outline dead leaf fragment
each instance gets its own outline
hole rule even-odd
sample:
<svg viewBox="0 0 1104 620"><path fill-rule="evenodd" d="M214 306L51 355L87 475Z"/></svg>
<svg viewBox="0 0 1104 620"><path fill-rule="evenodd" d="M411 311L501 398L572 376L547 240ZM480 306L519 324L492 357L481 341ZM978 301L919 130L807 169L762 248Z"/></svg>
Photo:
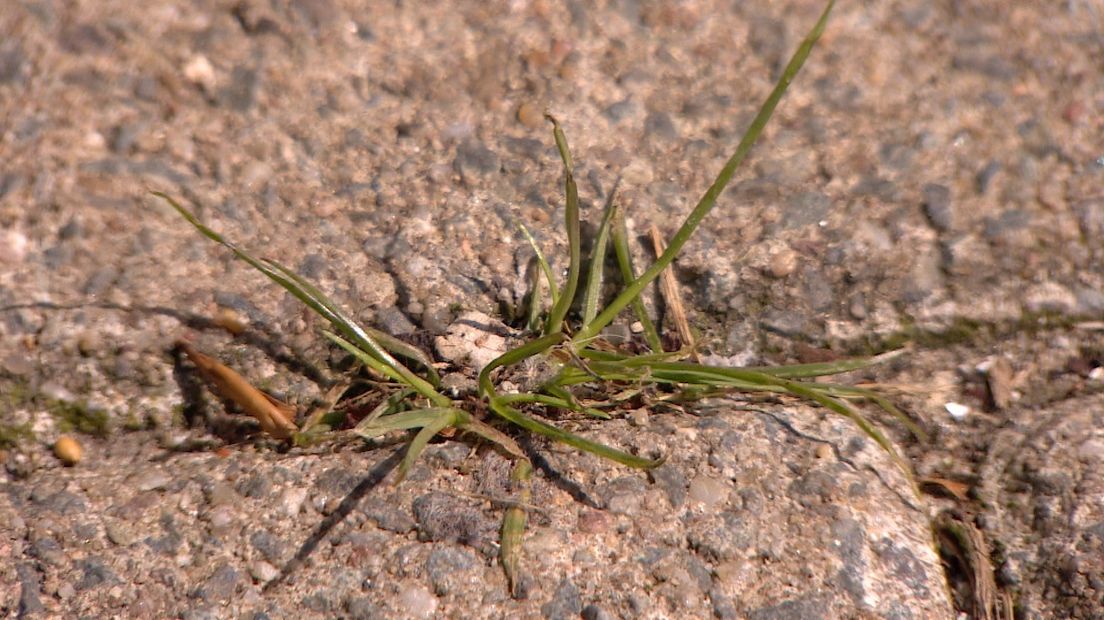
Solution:
<svg viewBox="0 0 1104 620"><path fill-rule="evenodd" d="M177 345L197 367L203 376L220 396L233 402L245 412L258 420L262 429L267 433L278 439L289 439L298 429L294 422L295 409L256 388L236 372L215 359L200 352L185 341L178 341Z"/></svg>

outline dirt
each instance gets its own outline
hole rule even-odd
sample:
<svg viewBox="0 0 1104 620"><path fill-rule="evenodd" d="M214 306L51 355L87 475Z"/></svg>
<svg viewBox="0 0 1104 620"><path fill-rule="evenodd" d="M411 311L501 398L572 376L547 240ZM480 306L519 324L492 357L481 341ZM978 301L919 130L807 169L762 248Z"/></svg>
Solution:
<svg viewBox="0 0 1104 620"><path fill-rule="evenodd" d="M318 334L319 320L192 229L147 192L165 190L243 246L297 269L364 321L431 345L464 313L508 314L522 299L530 249L516 226L523 222L562 269L562 170L541 114L547 108L563 123L575 155L586 217L595 217L618 177L640 265L651 259L644 235L652 222L669 236L726 159L786 59L821 9L816 2L451 3L449 7L314 0L159 2L18 0L0 13L0 445L4 462L0 547L13 561L0 568L0 609L11 615L465 617L947 617L975 610L962 562L938 549L929 525L950 511L982 533L997 595L1011 599L1019 618L1104 618L1100 458L1104 347L1104 74L1100 7L1088 1L1048 6L987 1L842 3L758 147L675 266L691 320L716 358L748 365L911 347L883 369L848 379L878 383L933 433L924 445L885 421L920 476L958 481L967 490L959 499L944 486L916 499L885 458L845 422L790 402L729 402L720 413L647 411L612 423L559 422L622 447L678 455L652 477L536 442L548 461L533 492L544 508L527 537L528 598L511 599L493 555L501 507L469 496L495 492L496 457L456 441L433 445L427 462L397 489L385 484L391 447L279 450L222 410L173 353L173 341L185 336L282 398L304 407L323 393L340 359ZM76 433L85 450L80 464L66 469L49 449L61 433Z"/></svg>

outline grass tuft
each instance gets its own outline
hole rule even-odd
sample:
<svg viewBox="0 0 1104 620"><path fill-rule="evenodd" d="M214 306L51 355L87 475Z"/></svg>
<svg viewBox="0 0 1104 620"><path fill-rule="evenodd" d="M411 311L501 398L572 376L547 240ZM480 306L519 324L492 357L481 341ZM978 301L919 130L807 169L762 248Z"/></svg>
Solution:
<svg viewBox="0 0 1104 620"><path fill-rule="evenodd" d="M204 235L222 245L288 291L331 324L324 337L360 361L375 384L381 386L375 407L355 420L349 432L369 440L395 432L414 431L395 480L401 480L432 439L440 435L470 434L492 444L516 462L513 479L521 499L507 510L502 532L502 564L515 589L532 465L511 436L514 427L630 467L648 469L662 465L664 456L632 454L566 431L545 420L558 410L604 419L625 398L662 391L668 403L736 392L764 392L801 398L849 419L886 451L911 482L911 470L883 432L849 403L856 400L869 400L900 420L919 438L924 432L886 399L870 390L811 380L867 367L880 358L776 367L730 368L683 361L689 352L664 352L659 331L649 316L640 296L671 264L709 212L758 138L824 29L834 2L829 1L820 17L797 50L732 155L654 263L638 276L631 262L623 210L611 195L603 212L584 284L582 310L578 316L570 315L582 275L579 200L567 138L559 122L550 115L554 140L563 163L568 261L567 275L559 287L548 262L528 230L521 228L537 257L529 269L530 295L527 325L536 332L533 338L507 351L479 371L477 394L456 394L442 390L432 357L388 335L360 325L309 282L272 260L258 260L209 228L165 193L154 192ZM643 341L632 350L615 346L601 339L602 330L629 308L643 327ZM624 288L608 305L600 307L603 268L610 246L616 258ZM523 376L526 364L534 363L551 370L543 381L519 393L499 393L502 382ZM551 308L542 318L542 275L550 293ZM325 429L338 427L333 415L314 417L326 420ZM313 429L308 423L296 440L307 438ZM585 386L586 405L576 391Z"/></svg>

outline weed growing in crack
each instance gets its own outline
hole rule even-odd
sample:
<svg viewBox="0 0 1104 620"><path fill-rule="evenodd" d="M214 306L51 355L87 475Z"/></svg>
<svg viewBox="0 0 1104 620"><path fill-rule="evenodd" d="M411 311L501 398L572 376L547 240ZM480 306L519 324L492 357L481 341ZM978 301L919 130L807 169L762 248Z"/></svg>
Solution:
<svg viewBox="0 0 1104 620"><path fill-rule="evenodd" d="M808 379L860 369L877 360L859 360L773 367L730 368L685 361L691 351L664 352L659 332L646 313L640 295L670 265L711 209L752 147L824 29L834 1L829 1L818 21L800 45L729 160L654 263L637 276L631 263L623 214L613 199L606 204L584 278L580 233L579 199L568 142L558 122L549 115L564 170L569 266L565 280L558 285L548 262L527 231L523 230L536 252L537 268L532 269L527 322L535 337L497 357L479 371L477 393L456 396L443 389L431 356L387 334L360 325L308 281L273 260L255 258L208 227L166 194L154 191L204 235L226 247L302 301L331 325L323 335L364 364L373 378L379 404L350 431L369 440L395 431L417 429L398 468L396 482L402 479L430 441L438 434L459 432L474 435L498 447L516 462L512 477L519 498L507 508L502 529L501 561L513 588L516 584L521 539L525 526L531 463L509 432L514 426L630 467L646 469L662 465L664 457L632 454L563 430L541 418L559 409L597 418L610 417L606 410L627 398L653 393L659 387L670 400L693 399L735 392L771 392L809 400L848 418L886 451L911 481L910 469L880 429L849 404L851 400L870 400L901 420L911 431L921 437L923 432L887 400L871 390ZM603 340L603 329L628 309L642 325L647 353L631 352ZM625 286L610 303L601 308L602 265L611 244ZM325 411L307 420L293 438L297 441L315 440L335 424L335 414ZM499 389L506 382L527 383L517 378L535 361L543 370L541 379L516 394ZM578 317L568 316L581 286L583 304ZM551 309L544 315L542 300L545 285L549 293ZM586 400L577 394L585 386Z"/></svg>

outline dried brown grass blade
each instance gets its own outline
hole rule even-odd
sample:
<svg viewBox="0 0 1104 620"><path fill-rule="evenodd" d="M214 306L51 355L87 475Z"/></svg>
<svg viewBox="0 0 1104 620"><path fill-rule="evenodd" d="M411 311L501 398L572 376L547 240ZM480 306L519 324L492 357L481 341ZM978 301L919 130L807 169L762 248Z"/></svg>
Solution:
<svg viewBox="0 0 1104 620"><path fill-rule="evenodd" d="M698 358L695 348L695 340L689 324L677 282L674 275L672 266L669 266L661 272L659 281L661 294L662 294L668 311L675 326L682 348L692 351L691 356L697 362ZM653 223L649 230L656 256L662 256L666 248L666 243L658 228Z"/></svg>
<svg viewBox="0 0 1104 620"><path fill-rule="evenodd" d="M290 438L298 429L294 422L295 408L274 398L253 386L237 372L213 358L198 351L188 342L182 340L175 343L199 370L202 375L213 387L219 395L233 402L245 412L256 419L264 431L275 438L282 439Z"/></svg>

